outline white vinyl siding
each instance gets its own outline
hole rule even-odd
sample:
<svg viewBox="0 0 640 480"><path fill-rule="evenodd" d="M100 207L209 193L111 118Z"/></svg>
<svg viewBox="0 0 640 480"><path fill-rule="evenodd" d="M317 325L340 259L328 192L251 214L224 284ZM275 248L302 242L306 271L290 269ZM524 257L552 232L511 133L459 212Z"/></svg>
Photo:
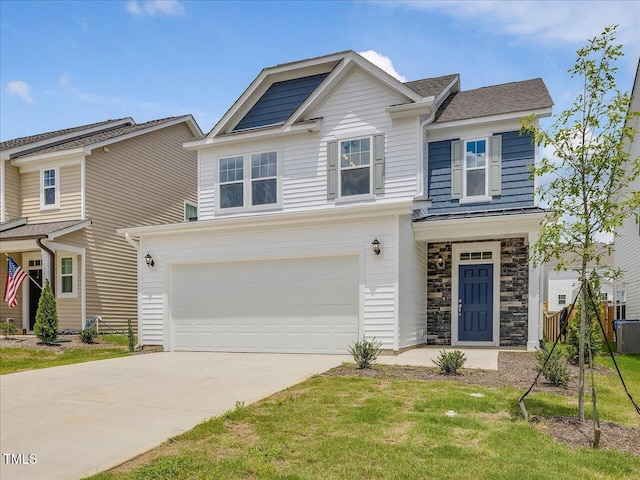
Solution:
<svg viewBox="0 0 640 480"><path fill-rule="evenodd" d="M176 233L169 236L143 236L141 247L143 252L150 251L158 261L153 269L143 269L141 297L143 321L143 330L140 340L146 345L168 345L169 339L168 319L170 314L168 298L171 265L242 261L246 262L276 260L283 257L291 260L313 257L336 256L358 256L359 288L359 333L381 340L385 349L394 349L394 331L397 277L397 218L387 217L374 221L361 221L335 224L307 222L291 227L262 228L182 234ZM381 243L382 253L376 257L372 250L371 243L376 236Z"/></svg>
<svg viewBox="0 0 640 480"><path fill-rule="evenodd" d="M327 200L327 142L383 134L385 146L384 168L385 172L384 193L375 195L376 202L382 202L413 199L418 191L419 131L417 119L404 119L392 121L385 111L385 107L408 101L362 73L355 71L336 87L310 117L322 118L321 130L317 133L304 133L271 140L252 141L238 146L205 147L199 151L199 190L200 220L212 219L216 216L217 176L217 158L243 153L277 150L279 154L278 163L282 173L281 207L283 211L291 211L322 208L335 203Z"/></svg>
<svg viewBox="0 0 640 480"><path fill-rule="evenodd" d="M411 216L405 215L398 218L399 240L399 306L398 345L399 349L426 342L426 338L423 334L427 330L426 310L426 242L416 242L413 234Z"/></svg>

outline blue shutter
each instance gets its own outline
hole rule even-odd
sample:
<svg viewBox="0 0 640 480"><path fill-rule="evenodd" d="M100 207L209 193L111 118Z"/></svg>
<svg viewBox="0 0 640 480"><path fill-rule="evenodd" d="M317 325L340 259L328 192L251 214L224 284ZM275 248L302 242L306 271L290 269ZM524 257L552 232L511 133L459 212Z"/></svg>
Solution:
<svg viewBox="0 0 640 480"><path fill-rule="evenodd" d="M451 141L451 155L452 159L451 178L451 199L462 199L463 177L463 148L462 141Z"/></svg>
<svg viewBox="0 0 640 480"><path fill-rule="evenodd" d="M337 198L338 186L338 146L336 141L327 142L327 199L330 200Z"/></svg>

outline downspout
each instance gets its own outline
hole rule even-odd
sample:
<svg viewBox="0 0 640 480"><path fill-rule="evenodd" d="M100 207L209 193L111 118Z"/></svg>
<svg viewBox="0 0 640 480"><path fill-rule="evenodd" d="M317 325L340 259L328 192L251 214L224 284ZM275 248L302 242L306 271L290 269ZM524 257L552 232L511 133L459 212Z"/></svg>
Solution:
<svg viewBox="0 0 640 480"><path fill-rule="evenodd" d="M42 239L47 237L37 237L36 242L39 247L49 255L50 263L50 277L51 281L50 282L54 297L55 299L56 294L55 281L56 277L55 264L55 253L50 249L42 243Z"/></svg>
<svg viewBox="0 0 640 480"><path fill-rule="evenodd" d="M424 158L427 152L425 152L423 147L424 143L424 137L426 133L425 128L428 124L432 123L435 118L436 113L438 109L434 109L427 118L420 122L419 127L421 135L420 142L420 148L421 156L419 160L424 166ZM428 200L427 194L429 192L425 190L425 185L428 190L425 179L428 177L428 173L422 168L422 177L420 184L420 189L419 194L414 198L414 202L424 202Z"/></svg>
<svg viewBox="0 0 640 480"><path fill-rule="evenodd" d="M138 307L138 323L137 327L138 335L138 341L134 347L134 351L141 347L140 342L142 329L141 326L141 320L142 314L140 302L141 280L140 272L138 270L139 261L138 263L139 251L139 243L134 240L128 232L124 232L124 237L127 242L136 250L136 260L138 276L137 283L138 297L137 301Z"/></svg>

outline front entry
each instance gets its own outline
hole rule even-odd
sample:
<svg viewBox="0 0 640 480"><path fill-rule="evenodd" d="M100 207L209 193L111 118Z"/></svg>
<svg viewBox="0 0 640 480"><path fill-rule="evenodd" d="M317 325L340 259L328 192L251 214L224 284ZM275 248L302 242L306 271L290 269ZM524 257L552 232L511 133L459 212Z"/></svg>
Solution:
<svg viewBox="0 0 640 480"><path fill-rule="evenodd" d="M41 293L41 289L34 282L27 279L29 283L29 330L32 331L34 330L36 314ZM38 285L42 285L42 269L30 269L28 272L30 277L37 282Z"/></svg>
<svg viewBox="0 0 640 480"><path fill-rule="evenodd" d="M493 303L494 299L493 290L493 264L470 264L466 265L459 265L458 334L459 341L488 342L493 341Z"/></svg>

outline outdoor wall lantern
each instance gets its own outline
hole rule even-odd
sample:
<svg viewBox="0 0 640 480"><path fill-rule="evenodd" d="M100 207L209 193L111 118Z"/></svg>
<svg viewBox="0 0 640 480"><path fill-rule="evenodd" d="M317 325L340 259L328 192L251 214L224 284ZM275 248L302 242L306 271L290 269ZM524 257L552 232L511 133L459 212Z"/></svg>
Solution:
<svg viewBox="0 0 640 480"><path fill-rule="evenodd" d="M438 270L444 270L445 266L445 261L441 254L439 254L436 259L436 265Z"/></svg>
<svg viewBox="0 0 640 480"><path fill-rule="evenodd" d="M151 255L148 252L146 256L145 255L145 260L146 264L149 268L153 267L155 264L155 262Z"/></svg>
<svg viewBox="0 0 640 480"><path fill-rule="evenodd" d="M373 251L375 255L379 255L381 250L380 246L380 242L379 242L376 237L375 239L372 243Z"/></svg>

